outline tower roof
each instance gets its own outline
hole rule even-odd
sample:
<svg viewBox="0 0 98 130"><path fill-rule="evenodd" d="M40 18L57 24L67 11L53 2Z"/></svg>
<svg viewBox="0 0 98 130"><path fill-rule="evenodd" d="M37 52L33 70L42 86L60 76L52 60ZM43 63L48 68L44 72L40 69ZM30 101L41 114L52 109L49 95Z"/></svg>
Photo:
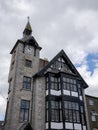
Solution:
<svg viewBox="0 0 98 130"><path fill-rule="evenodd" d="M26 29L32 31L32 29L29 21L29 19L25 28Z"/></svg>
<svg viewBox="0 0 98 130"><path fill-rule="evenodd" d="M28 21L25 28L23 32L24 35L31 35L32 31L32 28L30 24L29 18L28 16Z"/></svg>

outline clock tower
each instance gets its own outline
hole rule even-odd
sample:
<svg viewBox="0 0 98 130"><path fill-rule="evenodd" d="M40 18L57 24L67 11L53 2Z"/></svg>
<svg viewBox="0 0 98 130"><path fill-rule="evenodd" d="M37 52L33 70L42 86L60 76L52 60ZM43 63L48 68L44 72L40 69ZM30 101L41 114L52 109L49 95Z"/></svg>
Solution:
<svg viewBox="0 0 98 130"><path fill-rule="evenodd" d="M8 97L6 113L5 122L5 130L19 130L25 122L26 123L30 123L32 126L33 114L32 110L33 98L32 92L33 90L33 80L32 76L39 71L39 57L41 48L35 39L32 35L32 29L29 20L28 20L27 24L23 32L23 38L18 40L14 46L10 53L12 55L10 68L8 81L9 83Z"/></svg>

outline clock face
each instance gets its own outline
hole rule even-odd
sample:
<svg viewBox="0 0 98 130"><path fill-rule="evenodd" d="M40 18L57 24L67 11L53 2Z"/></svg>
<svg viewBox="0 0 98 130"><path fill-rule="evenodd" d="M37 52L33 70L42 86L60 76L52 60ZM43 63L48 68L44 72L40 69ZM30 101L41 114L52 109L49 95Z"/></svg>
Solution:
<svg viewBox="0 0 98 130"><path fill-rule="evenodd" d="M25 48L25 53L32 54L33 52L33 47L29 45L28 44Z"/></svg>

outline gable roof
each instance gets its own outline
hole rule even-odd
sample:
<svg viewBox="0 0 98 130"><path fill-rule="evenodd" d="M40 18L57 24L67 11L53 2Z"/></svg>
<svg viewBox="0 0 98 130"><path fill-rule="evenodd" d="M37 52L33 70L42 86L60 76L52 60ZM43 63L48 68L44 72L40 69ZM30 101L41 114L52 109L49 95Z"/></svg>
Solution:
<svg viewBox="0 0 98 130"><path fill-rule="evenodd" d="M47 71L50 67L59 57L63 57L63 58L66 62L66 63L73 73L74 74L80 77L81 81L82 80L85 87L83 88L87 88L88 86L84 80L81 76L80 74L70 60L64 51L65 50L61 50L48 64L41 70L32 77L40 76L44 76Z"/></svg>

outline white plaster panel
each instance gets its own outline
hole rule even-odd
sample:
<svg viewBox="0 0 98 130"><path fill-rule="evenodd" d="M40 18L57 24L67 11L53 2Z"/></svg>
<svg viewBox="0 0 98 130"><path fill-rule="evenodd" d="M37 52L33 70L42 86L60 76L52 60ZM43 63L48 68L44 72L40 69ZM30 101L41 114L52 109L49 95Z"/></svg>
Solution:
<svg viewBox="0 0 98 130"><path fill-rule="evenodd" d="M48 129L49 124L47 122L46 125L46 129Z"/></svg>
<svg viewBox="0 0 98 130"><path fill-rule="evenodd" d="M73 124L71 123L65 123L65 127L68 129L73 129Z"/></svg>
<svg viewBox="0 0 98 130"><path fill-rule="evenodd" d="M72 96L78 97L78 93L76 92L72 92Z"/></svg>
<svg viewBox="0 0 98 130"><path fill-rule="evenodd" d="M63 93L66 95L70 95L70 91L66 90L63 90Z"/></svg>
<svg viewBox="0 0 98 130"><path fill-rule="evenodd" d="M47 89L46 91L46 95L48 95L49 94Z"/></svg>
<svg viewBox="0 0 98 130"><path fill-rule="evenodd" d="M56 129L63 129L63 123L53 123L52 121L51 126L51 128Z"/></svg>
<svg viewBox="0 0 98 130"><path fill-rule="evenodd" d="M83 130L86 130L86 126L83 126Z"/></svg>
<svg viewBox="0 0 98 130"><path fill-rule="evenodd" d="M57 95L57 96L61 95L61 90L57 91L56 90L52 90L49 92L53 95Z"/></svg>
<svg viewBox="0 0 98 130"><path fill-rule="evenodd" d="M74 125L75 129L81 130L81 124L79 124L75 123Z"/></svg>
<svg viewBox="0 0 98 130"><path fill-rule="evenodd" d="M80 97L80 100L82 100L82 96L78 96Z"/></svg>

